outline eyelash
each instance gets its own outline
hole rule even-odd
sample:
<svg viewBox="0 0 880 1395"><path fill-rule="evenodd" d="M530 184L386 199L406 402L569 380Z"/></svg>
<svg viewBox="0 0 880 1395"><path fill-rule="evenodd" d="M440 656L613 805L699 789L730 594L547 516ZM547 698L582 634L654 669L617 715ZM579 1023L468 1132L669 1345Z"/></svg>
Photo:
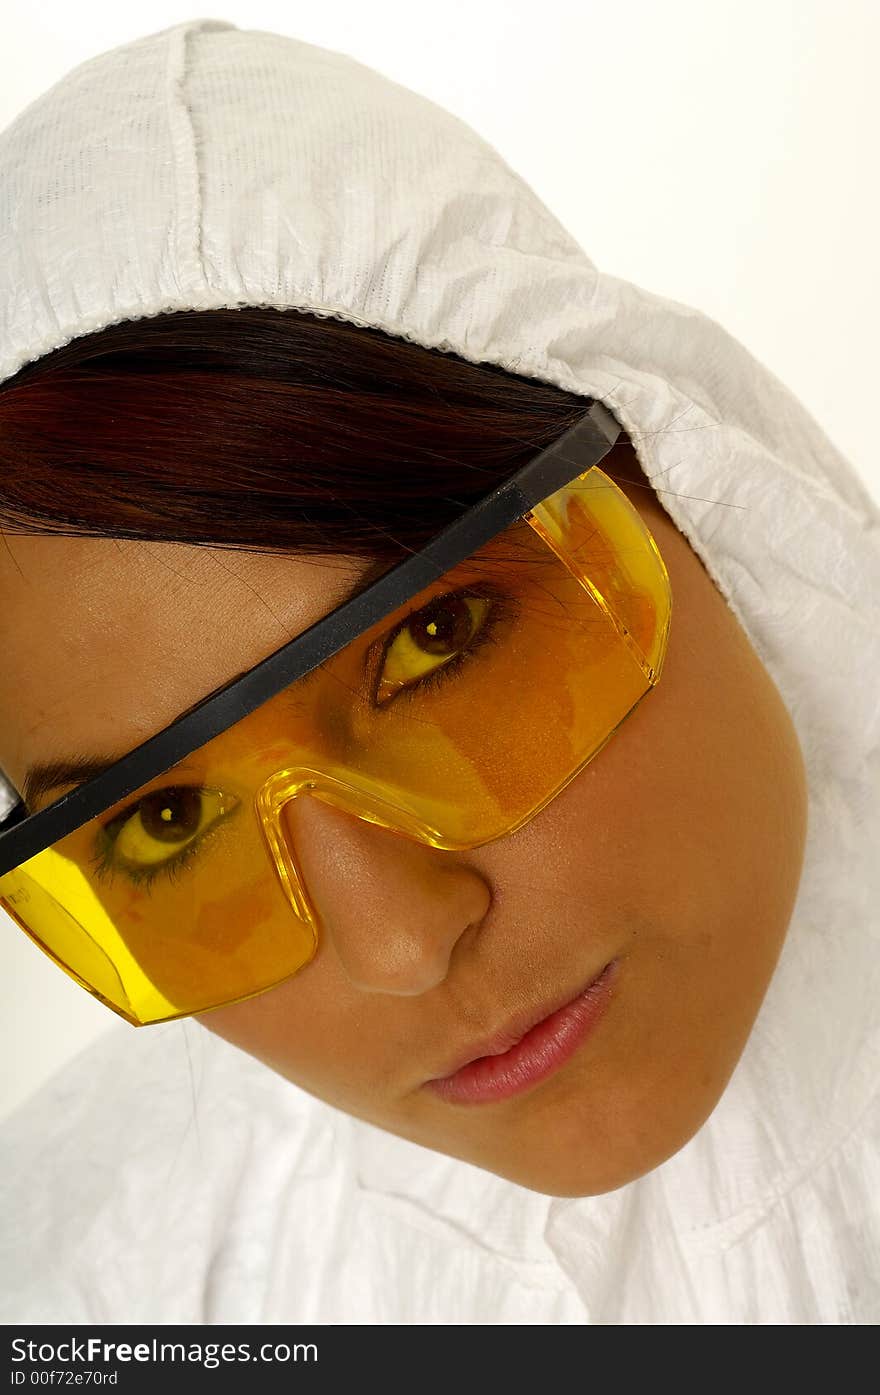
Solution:
<svg viewBox="0 0 880 1395"><path fill-rule="evenodd" d="M501 642L499 632L505 623L518 617L519 608L510 595L492 583L478 583L436 595L423 605L413 610L381 641L382 647L375 665L374 679L378 680L387 653L397 636L419 612L442 600L466 597L488 599L493 602L479 631L458 654L398 692L393 701L410 701L428 691L433 691L449 680L484 647ZM106 830L118 822L120 832L127 820L139 811L139 800L100 829L95 839L92 861L95 878L104 883L110 882L113 872L122 871L130 882L148 891L159 876L166 876L172 884L186 865L199 856L226 820L221 819L173 858L155 868L120 868L111 861L115 842Z"/></svg>
<svg viewBox="0 0 880 1395"><path fill-rule="evenodd" d="M172 883L187 864L199 855L220 829L225 820L220 819L173 858L153 869L130 867L123 868L112 862L112 853L115 841L106 832L108 825L100 829L96 836L91 862L96 879L108 885L111 881L114 873L120 872L134 885L148 889L157 878L163 875ZM126 814L130 819L139 811L140 800L112 821L119 822L120 832L126 821Z"/></svg>
<svg viewBox="0 0 880 1395"><path fill-rule="evenodd" d="M482 626L477 633L457 655L403 688L395 695L394 702L410 701L428 691L434 691L455 674L484 646L501 642L500 631L505 623L516 618L519 609L510 594L492 583L486 582L439 593L423 605L409 612L390 633L381 640L381 648L371 676L374 693L387 654L397 637L421 611L443 600L472 598L487 599L492 602Z"/></svg>

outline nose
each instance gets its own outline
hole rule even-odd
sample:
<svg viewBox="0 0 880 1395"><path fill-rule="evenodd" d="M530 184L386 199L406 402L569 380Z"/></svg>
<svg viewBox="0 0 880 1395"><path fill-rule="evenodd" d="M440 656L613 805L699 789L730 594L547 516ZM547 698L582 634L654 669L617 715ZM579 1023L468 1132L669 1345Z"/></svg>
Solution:
<svg viewBox="0 0 880 1395"><path fill-rule="evenodd" d="M446 978L451 954L463 933L483 920L492 897L480 873L463 863L459 854L434 848L361 819L315 796L303 794L287 802L282 813L307 893L317 913L319 942L327 936L351 983L366 991L412 996L428 990Z"/></svg>

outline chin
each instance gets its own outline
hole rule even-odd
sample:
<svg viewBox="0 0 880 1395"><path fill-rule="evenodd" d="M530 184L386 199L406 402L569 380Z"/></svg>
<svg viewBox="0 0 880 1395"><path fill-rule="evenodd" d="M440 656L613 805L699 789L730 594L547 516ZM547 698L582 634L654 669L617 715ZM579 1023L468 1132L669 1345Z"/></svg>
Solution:
<svg viewBox="0 0 880 1395"><path fill-rule="evenodd" d="M652 1133L644 1127L627 1129L624 1117L610 1118L604 1128L595 1121L591 1131L569 1129L535 1128L515 1139L502 1140L503 1148L485 1147L451 1154L526 1189L555 1198L591 1197L611 1193L651 1173L685 1147L705 1123L706 1111L700 1110L683 1117L654 1117ZM547 1146L549 1139L555 1139L556 1147Z"/></svg>
<svg viewBox="0 0 880 1395"><path fill-rule="evenodd" d="M578 1165L578 1159L560 1159L552 1163L534 1167L512 1166L488 1166L482 1162L476 1164L502 1178L528 1190L554 1198L571 1198L599 1196L616 1190L652 1171L660 1163L648 1163L641 1167L614 1168Z"/></svg>

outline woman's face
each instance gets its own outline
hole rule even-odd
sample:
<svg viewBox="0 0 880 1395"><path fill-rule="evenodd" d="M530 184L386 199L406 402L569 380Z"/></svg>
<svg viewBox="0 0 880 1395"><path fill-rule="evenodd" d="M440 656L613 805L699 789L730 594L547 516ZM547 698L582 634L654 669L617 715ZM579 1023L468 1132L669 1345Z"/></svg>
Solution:
<svg viewBox="0 0 880 1395"><path fill-rule="evenodd" d="M780 695L722 596L645 481L633 449L625 442L601 463L640 511L666 562L674 598L671 631L662 678L570 785L518 832L468 852L452 852L416 843L307 796L297 802L297 839L323 929L316 955L295 977L253 999L201 1014L201 1023L322 1100L384 1129L552 1196L592 1195L615 1189L658 1166L688 1142L714 1109L743 1051L781 950L800 878L807 818L806 774L793 725ZM28 766L83 751L128 751L326 614L365 567L166 544L13 536L0 548L0 592L4 599L0 685L0 764L19 789ZM619 962L604 1013L571 1056L543 1079L503 1099L452 1101L425 1084L512 1022L575 996L613 958Z"/></svg>

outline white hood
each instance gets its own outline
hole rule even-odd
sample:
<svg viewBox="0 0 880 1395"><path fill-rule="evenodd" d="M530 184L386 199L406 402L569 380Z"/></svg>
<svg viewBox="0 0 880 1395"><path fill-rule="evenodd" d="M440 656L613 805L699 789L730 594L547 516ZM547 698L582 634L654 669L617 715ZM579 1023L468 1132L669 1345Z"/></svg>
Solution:
<svg viewBox="0 0 880 1395"><path fill-rule="evenodd" d="M163 1146L152 1119L131 1122L114 1154L134 1178L166 1147L176 1226L191 1228L193 1313L162 1307L161 1286L119 1297L127 1321L262 1321L853 1322L880 1318L878 1262L880 1003L880 512L850 466L791 392L704 313L601 272L500 155L458 118L349 57L287 37L199 19L142 38L79 65L0 133L0 380L71 339L123 320L183 309L271 305L327 314L602 399L626 429L660 501L731 607L790 710L808 769L809 821L802 880L784 948L747 1046L716 1109L687 1146L648 1176L602 1197L554 1200L394 1137L322 1105L190 1022L137 1033L118 1027L16 1115L5 1131L14 1169L32 1173L15 1184L14 1265L40 1264L19 1254L19 1223L58 1254L59 1232L40 1212L33 1175L57 1191L86 1173L84 1130L111 1139L115 1113L149 1090L172 1136ZM64 1232L76 1275L89 1273L82 1243L111 1246L121 1230L148 1255L150 1238L97 1182L81 1181L76 1206L104 1208L82 1234L69 1207ZM72 1279L56 1291L32 1269L35 1306L6 1320L78 1321L90 1302ZM210 1300L199 1284L206 1247L221 1244L212 1215L245 1216L252 1197L251 1221L222 1235L223 1263ZM263 1246L264 1305L250 1319L255 1258L229 1260L236 1243ZM425 1265L425 1309L409 1318L400 1265ZM283 1274L306 1255L314 1279L292 1299ZM344 1232L355 1197L377 1220ZM515 1286L532 1318L507 1315ZM262 161L283 129L283 156ZM192 1116L204 1127L200 1153L192 1140ZM202 1081L191 1095L187 1054ZM64 1130L45 1122L63 1104Z"/></svg>

